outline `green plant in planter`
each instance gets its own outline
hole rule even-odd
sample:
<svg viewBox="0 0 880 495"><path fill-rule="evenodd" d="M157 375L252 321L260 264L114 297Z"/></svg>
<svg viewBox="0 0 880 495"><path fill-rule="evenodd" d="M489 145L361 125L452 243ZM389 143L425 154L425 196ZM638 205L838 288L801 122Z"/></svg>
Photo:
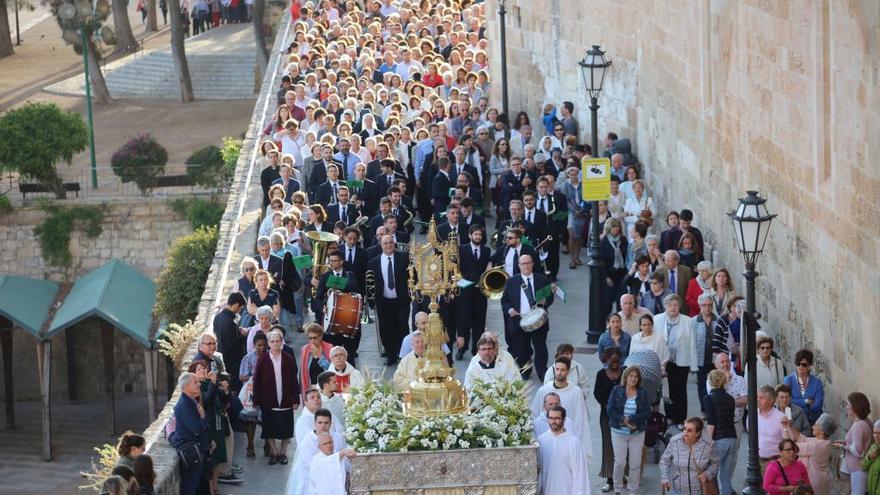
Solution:
<svg viewBox="0 0 880 495"><path fill-rule="evenodd" d="M143 134L131 139L114 153L111 159L111 164L115 174L124 182L134 182L142 193L146 193L154 187L157 181L164 173L168 157L167 150L148 134Z"/></svg>
<svg viewBox="0 0 880 495"><path fill-rule="evenodd" d="M195 319L198 313L198 307L205 285L210 267L215 254L218 237L217 227L202 227L191 234L177 239L169 249L167 263L157 282L156 304L154 310L157 315L171 322L182 322Z"/></svg>
<svg viewBox="0 0 880 495"><path fill-rule="evenodd" d="M43 256L47 264L55 266L68 267L72 262L72 255L70 249L70 241L73 228L80 227L89 238L94 238L100 235L103 230L102 224L107 206L79 206L68 208L59 208L47 202L43 202L39 207L50 215L34 228L34 234L39 240Z"/></svg>

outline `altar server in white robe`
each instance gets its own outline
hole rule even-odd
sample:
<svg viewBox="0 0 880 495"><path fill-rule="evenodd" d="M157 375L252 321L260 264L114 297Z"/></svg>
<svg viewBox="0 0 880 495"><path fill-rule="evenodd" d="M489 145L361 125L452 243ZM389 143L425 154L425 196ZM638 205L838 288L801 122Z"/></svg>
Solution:
<svg viewBox="0 0 880 495"><path fill-rule="evenodd" d="M479 339L478 344L478 354L472 358L466 371L464 384L466 388L471 388L477 381L487 383L502 380L510 382L520 381L521 377L515 363L510 363L501 359L498 354L498 346L497 341L489 337L484 336Z"/></svg>
<svg viewBox="0 0 880 495"><path fill-rule="evenodd" d="M566 409L561 406L555 406L547 412L550 430L542 434L538 439L539 446L540 492L544 495L591 495L586 456L583 446L578 436L565 429L566 419Z"/></svg>
<svg viewBox="0 0 880 495"><path fill-rule="evenodd" d="M315 427L315 411L323 407L320 390L316 388L309 388L305 394L305 407L295 423L294 433L297 444L309 433L313 431ZM344 435L344 428L334 417L331 426L331 431L341 437Z"/></svg>
<svg viewBox="0 0 880 495"><path fill-rule="evenodd" d="M334 442L333 451L338 452L346 447L344 439L339 435L331 431L332 414L329 410L321 408L315 411L314 430L307 433L302 439L298 439L298 443L295 455L294 466L289 475L286 493L290 495L310 495L310 489L309 476L312 460L319 451L318 446L318 434L331 434Z"/></svg>
<svg viewBox="0 0 880 495"><path fill-rule="evenodd" d="M559 395L554 392L550 392L545 395L543 403L544 411L533 420L533 427L534 435L536 439L542 435L545 432L549 430L549 424L547 418L547 412L553 407L561 405Z"/></svg>
<svg viewBox="0 0 880 495"><path fill-rule="evenodd" d="M536 419L543 411L543 405L544 397L550 392L554 392L559 395L561 406L567 410L567 419L568 430L580 439L584 450L589 457L593 457L590 424L585 400L580 387L568 381L571 360L565 356L557 356L554 365L554 373L555 377L553 382L542 386L535 395L531 407L532 417Z"/></svg>
<svg viewBox="0 0 880 495"><path fill-rule="evenodd" d="M331 434L322 433L317 436L319 452L312 458L309 474L309 495L346 495L346 481L348 461L356 455L353 449L343 449L339 451L334 451L335 441Z"/></svg>

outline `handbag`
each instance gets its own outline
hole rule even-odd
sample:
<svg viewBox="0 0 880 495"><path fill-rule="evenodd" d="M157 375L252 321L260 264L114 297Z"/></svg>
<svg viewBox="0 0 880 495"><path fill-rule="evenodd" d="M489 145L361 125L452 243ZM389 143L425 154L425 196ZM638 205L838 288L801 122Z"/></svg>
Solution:
<svg viewBox="0 0 880 495"><path fill-rule="evenodd" d="M198 441L194 440L189 442L182 444L177 450L183 468L188 469L199 467L204 464L205 460Z"/></svg>
<svg viewBox="0 0 880 495"><path fill-rule="evenodd" d="M719 490L717 482L717 477L712 479L708 479L700 482L701 486L701 491L702 495L719 495ZM693 461L693 447L689 447L691 454L690 458L691 458L698 475L699 476L703 474L703 471L699 467L695 461Z"/></svg>

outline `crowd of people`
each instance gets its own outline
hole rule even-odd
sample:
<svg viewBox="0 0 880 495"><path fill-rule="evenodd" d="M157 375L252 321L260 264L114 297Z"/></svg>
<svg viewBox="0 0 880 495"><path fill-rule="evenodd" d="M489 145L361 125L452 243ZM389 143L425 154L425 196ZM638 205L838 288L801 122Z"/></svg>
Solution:
<svg viewBox="0 0 880 495"><path fill-rule="evenodd" d="M693 210L668 211L663 226L628 139L607 132L602 151L612 164L610 199L598 203L600 254L604 262L602 302L609 326L598 342L601 370L592 378L574 358L574 345L560 344L551 360L546 343L551 324L546 310L562 295L556 283L566 254L568 270L586 270L580 256L591 229L591 206L581 199L581 159L592 154L571 102L546 105L534 119L525 110L511 117L491 107L484 3L470 0L323 0L318 4L294 0L292 39L285 52L275 114L265 125L259 145L264 215L253 255L241 260L241 275L199 345L199 353L179 379L181 391L170 438L181 458L181 494L217 493L220 483L242 483L241 469L234 461L233 431L246 431L246 457L255 458L257 429L268 465L292 464L288 494L344 494L347 461L356 454L346 447L344 402L349 390L366 380L356 366L364 322L374 322L387 366L397 366L392 383L404 391L415 378L425 350L428 302L412 299L408 286L409 244L435 224L439 240L459 243L460 295L440 304L449 363L471 356L463 382L531 380L533 370L541 383L531 406L540 458L542 494L589 493L588 461L598 463L603 493L638 493L645 446L673 427L660 461L661 485L671 493L693 495L715 484L723 495L734 493L733 473L742 441L746 399L742 322L745 306L727 269L711 264ZM855 494L877 486L879 426L866 421L871 408L862 394L849 395L852 425L843 442L831 441L838 426L824 404L823 382L811 371L814 355L806 349L796 353L792 373L773 351L774 340L762 331L758 339L759 410L760 453L767 492L830 493L831 449L842 447ZM504 338L486 330L487 294L500 299L504 322ZM588 402L600 404L601 451L593 455ZM688 387L695 373L701 416L688 417ZM504 284L485 286L480 281L491 270ZM298 332L309 340L298 350L289 345ZM343 314L353 307L357 318L346 325ZM289 442L296 442L293 460L288 458Z"/></svg>

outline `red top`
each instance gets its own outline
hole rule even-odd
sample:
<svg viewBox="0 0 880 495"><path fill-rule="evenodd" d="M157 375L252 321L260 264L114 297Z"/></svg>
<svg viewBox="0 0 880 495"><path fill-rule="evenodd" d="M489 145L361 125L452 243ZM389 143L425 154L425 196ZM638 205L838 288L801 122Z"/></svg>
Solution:
<svg viewBox="0 0 880 495"><path fill-rule="evenodd" d="M699 309L698 298L704 291L697 281L697 277L693 277L690 281L688 285L685 297L685 303L689 309L688 316L693 317L699 314Z"/></svg>

